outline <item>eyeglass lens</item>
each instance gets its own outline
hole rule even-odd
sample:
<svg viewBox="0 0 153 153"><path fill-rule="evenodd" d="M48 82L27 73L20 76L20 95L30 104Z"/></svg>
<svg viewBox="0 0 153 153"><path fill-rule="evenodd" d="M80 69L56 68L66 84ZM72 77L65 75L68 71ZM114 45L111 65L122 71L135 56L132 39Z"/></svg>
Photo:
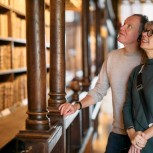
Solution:
<svg viewBox="0 0 153 153"><path fill-rule="evenodd" d="M148 30L147 33L148 37L151 37L153 34L153 30Z"/></svg>
<svg viewBox="0 0 153 153"><path fill-rule="evenodd" d="M149 30L145 30L142 32L147 32L147 36L150 37L153 35L153 30L151 29Z"/></svg>

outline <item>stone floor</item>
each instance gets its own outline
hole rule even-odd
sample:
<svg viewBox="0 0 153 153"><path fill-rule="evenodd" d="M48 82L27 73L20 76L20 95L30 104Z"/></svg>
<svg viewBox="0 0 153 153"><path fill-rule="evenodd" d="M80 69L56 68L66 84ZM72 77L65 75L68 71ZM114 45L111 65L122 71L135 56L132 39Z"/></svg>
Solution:
<svg viewBox="0 0 153 153"><path fill-rule="evenodd" d="M105 151L106 146L109 133L111 131L112 125L111 127L112 119L112 114L113 112L112 107L112 103L111 90L108 90L108 91L107 95L103 98L101 107L101 111L99 117L98 135L94 140L93 145L93 151L94 149L93 153L104 153Z"/></svg>

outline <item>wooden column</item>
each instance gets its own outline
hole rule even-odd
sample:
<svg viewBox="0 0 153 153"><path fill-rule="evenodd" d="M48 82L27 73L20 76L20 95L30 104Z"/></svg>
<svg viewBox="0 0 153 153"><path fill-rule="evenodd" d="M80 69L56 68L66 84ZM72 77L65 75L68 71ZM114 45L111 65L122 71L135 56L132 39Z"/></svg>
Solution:
<svg viewBox="0 0 153 153"><path fill-rule="evenodd" d="M49 119L47 118L46 103L46 73L45 52L45 41L44 20L44 0L27 0L26 6L26 10L27 36L27 64L28 94L28 117L26 121L26 129L31 130L48 130L49 128Z"/></svg>
<svg viewBox="0 0 153 153"><path fill-rule="evenodd" d="M69 139L66 139L71 143L67 144L68 147L66 148L70 148L68 152L66 153L77 152L81 147L83 142L82 131L82 110L80 110L80 111L70 126L67 130L67 135ZM73 97L73 103L75 100L75 102L79 101L79 92L81 91L82 85L77 79L75 79L71 81L70 87L73 91L74 92Z"/></svg>
<svg viewBox="0 0 153 153"><path fill-rule="evenodd" d="M91 66L90 54L89 37L89 26L90 28L89 19L89 0L82 0L82 53L83 73L83 77L82 86L84 91L88 91L89 89L90 84L90 80L91 70L90 72ZM82 118L83 134L85 134L90 126L91 124L91 111L90 107L88 107L82 110Z"/></svg>
<svg viewBox="0 0 153 153"><path fill-rule="evenodd" d="M103 60L101 59L103 59L102 54L102 45L101 47L102 41L100 33L101 20L100 9L98 5L98 0L95 0L96 11L95 14L95 25L96 39L96 61L95 59L96 63L96 68L95 75L98 75L100 71Z"/></svg>
<svg viewBox="0 0 153 153"><path fill-rule="evenodd" d="M90 28L89 15L89 0L82 0L82 55L83 59L82 57L83 73L83 80L82 82L83 90L87 91L89 90L91 73L91 67L90 50L89 33L90 33L89 28Z"/></svg>
<svg viewBox="0 0 153 153"><path fill-rule="evenodd" d="M49 101L49 108L50 112L59 112L58 107L61 103L65 103L66 101L65 94L66 96L65 87L65 1L63 0L51 0L50 3L51 17L50 30L51 28L50 39L50 84Z"/></svg>
<svg viewBox="0 0 153 153"><path fill-rule="evenodd" d="M114 48L117 48L118 46L118 40L117 39L118 35L117 35L119 31L120 26L119 15L119 9L118 8L120 4L121 6L121 0L115 0L117 1L109 0L112 5L112 9L114 10L112 10L114 13L114 18L112 22L113 22L114 27L116 31L116 34L114 40L115 38Z"/></svg>
<svg viewBox="0 0 153 153"><path fill-rule="evenodd" d="M67 102L66 101L65 95L66 97L65 87L65 60L65 0L50 0L50 49L50 88L48 104L49 116L52 125L53 123L59 122L62 124L63 130L62 136L59 142L54 151L56 153L62 153L66 152L66 133L64 121L64 117L60 115L60 112L58 108L60 104Z"/></svg>

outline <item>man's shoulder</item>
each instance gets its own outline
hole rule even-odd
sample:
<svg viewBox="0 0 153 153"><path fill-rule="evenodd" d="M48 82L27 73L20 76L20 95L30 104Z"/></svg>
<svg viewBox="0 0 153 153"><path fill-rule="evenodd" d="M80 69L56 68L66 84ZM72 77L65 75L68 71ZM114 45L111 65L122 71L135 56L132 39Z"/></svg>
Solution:
<svg viewBox="0 0 153 153"><path fill-rule="evenodd" d="M121 56L122 52L123 52L123 48L119 48L121 49L116 49L109 52L108 54L108 58L111 58L117 56Z"/></svg>

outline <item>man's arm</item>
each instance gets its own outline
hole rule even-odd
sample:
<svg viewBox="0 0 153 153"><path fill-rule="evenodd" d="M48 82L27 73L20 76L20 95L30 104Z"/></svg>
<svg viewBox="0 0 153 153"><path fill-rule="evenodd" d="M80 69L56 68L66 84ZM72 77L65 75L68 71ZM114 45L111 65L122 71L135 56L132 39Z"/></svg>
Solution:
<svg viewBox="0 0 153 153"><path fill-rule="evenodd" d="M59 109L61 113L61 115L67 116L72 114L76 112L76 111L80 109L80 104L76 103L77 104L65 103L59 106ZM80 102L82 106L82 108L84 108L94 104L95 103L93 98L91 97L93 96L88 95L84 98L80 101Z"/></svg>
<svg viewBox="0 0 153 153"><path fill-rule="evenodd" d="M107 73L107 62L106 60L103 64L101 71L100 71L98 79L95 86L92 90L91 89L85 98L84 98L80 101L81 103L82 108L84 108L94 104L99 101L102 100L102 99L106 94L109 87L109 83ZM61 115L62 115L66 116L74 113L78 110L80 109L80 105L79 103L73 104L69 103L65 103L59 106L59 111L60 109Z"/></svg>

